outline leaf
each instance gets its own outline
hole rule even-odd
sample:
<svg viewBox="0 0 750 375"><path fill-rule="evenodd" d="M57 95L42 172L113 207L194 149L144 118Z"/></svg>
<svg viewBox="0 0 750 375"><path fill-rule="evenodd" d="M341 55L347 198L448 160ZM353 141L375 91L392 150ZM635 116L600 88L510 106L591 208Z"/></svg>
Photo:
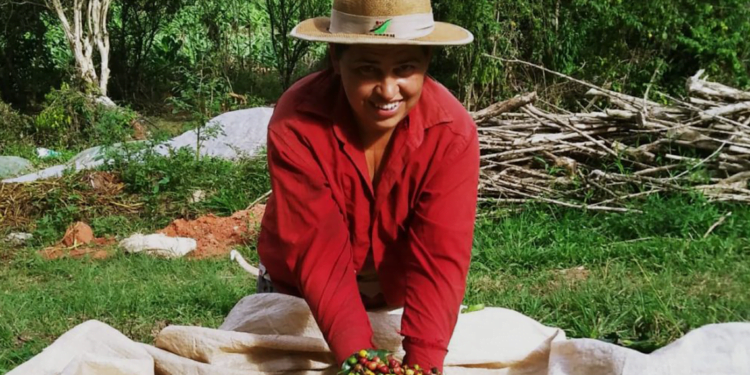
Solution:
<svg viewBox="0 0 750 375"><path fill-rule="evenodd" d="M382 359L380 360L385 360L390 354L387 350L376 350L374 351L375 355L376 355Z"/></svg>
<svg viewBox="0 0 750 375"><path fill-rule="evenodd" d="M372 29L371 32L377 35L380 35L385 34L389 27L392 20L390 19L389 19Z"/></svg>
<svg viewBox="0 0 750 375"><path fill-rule="evenodd" d="M485 305L483 304L478 304L474 305L471 305L461 311L462 314L474 312L483 310L484 308L485 310Z"/></svg>
<svg viewBox="0 0 750 375"><path fill-rule="evenodd" d="M345 360L342 366L342 368L339 374L349 374L352 370L352 366L353 365L349 364L348 360L349 359Z"/></svg>

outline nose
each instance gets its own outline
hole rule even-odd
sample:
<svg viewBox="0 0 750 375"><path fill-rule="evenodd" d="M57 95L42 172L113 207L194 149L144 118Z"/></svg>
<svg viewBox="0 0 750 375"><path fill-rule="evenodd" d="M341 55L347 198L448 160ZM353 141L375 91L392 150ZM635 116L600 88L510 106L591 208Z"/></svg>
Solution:
<svg viewBox="0 0 750 375"><path fill-rule="evenodd" d="M385 101L389 102L394 100L398 95L400 90L399 86L399 82L397 78L391 75L384 75L379 84L376 91L379 96Z"/></svg>

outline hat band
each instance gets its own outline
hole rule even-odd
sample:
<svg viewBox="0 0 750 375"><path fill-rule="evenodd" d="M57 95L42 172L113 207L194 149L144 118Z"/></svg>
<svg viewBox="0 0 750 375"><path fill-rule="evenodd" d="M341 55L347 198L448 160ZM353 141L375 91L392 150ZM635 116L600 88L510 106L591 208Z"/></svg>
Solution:
<svg viewBox="0 0 750 375"><path fill-rule="evenodd" d="M393 38L400 39L414 39L426 36L433 32L435 25L434 17L432 13L426 13L389 17L378 17L354 15L338 11L333 8L331 16L330 32L335 34L339 33L350 34L360 34Z"/></svg>

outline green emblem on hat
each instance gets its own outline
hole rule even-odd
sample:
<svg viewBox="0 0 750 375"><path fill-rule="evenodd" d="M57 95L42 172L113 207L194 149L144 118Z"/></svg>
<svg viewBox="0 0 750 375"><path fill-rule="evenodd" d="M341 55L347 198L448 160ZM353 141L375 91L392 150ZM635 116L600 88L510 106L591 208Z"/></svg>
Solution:
<svg viewBox="0 0 750 375"><path fill-rule="evenodd" d="M392 20L389 19L381 24L376 25L370 32L379 35L385 34Z"/></svg>

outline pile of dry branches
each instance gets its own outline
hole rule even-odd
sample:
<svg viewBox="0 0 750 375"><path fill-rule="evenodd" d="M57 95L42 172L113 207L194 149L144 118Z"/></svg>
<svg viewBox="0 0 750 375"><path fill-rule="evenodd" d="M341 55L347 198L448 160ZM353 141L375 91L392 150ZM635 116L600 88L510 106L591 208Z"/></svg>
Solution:
<svg viewBox="0 0 750 375"><path fill-rule="evenodd" d="M74 220L83 219L97 215L129 215L138 213L143 204L137 196L124 193L124 185L120 181L118 176L105 172L90 171L80 174L70 175L57 179L36 181L31 183L0 183L0 228L14 228L28 231L33 230L34 222L48 212L61 207L66 207L70 209L70 214Z"/></svg>
<svg viewBox="0 0 750 375"><path fill-rule="evenodd" d="M537 95L533 93L520 96L472 114L479 127L482 166L480 200L511 202L542 201L571 207L613 211L628 211L624 206L630 199L667 191L700 191L711 201L750 202L750 93L705 80L703 70L688 80L689 99L682 101L657 92L669 105L660 104L648 99L649 93L642 99L607 90L549 71L590 87L591 107L606 100L608 109L584 113L572 113L559 109L550 112L536 107Z"/></svg>

